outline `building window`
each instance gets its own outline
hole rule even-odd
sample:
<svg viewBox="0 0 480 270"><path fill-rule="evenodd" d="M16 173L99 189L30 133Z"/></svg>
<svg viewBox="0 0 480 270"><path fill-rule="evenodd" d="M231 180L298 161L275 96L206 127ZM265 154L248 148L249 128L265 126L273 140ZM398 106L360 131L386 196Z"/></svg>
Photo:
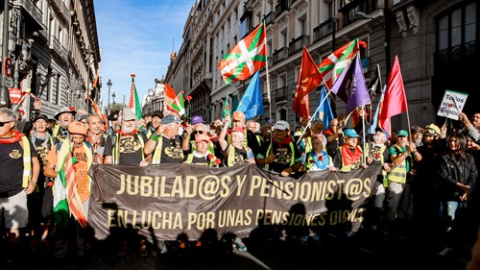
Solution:
<svg viewBox="0 0 480 270"><path fill-rule="evenodd" d="M452 48L464 44L474 41L478 39L479 28L477 23L476 23L478 15L477 10L477 2L472 2L470 3L451 10L437 18L437 50L439 51Z"/></svg>
<svg viewBox="0 0 480 270"><path fill-rule="evenodd" d="M277 122L283 120L283 121L287 121L287 110L285 108L281 108L277 111L276 116L276 120Z"/></svg>

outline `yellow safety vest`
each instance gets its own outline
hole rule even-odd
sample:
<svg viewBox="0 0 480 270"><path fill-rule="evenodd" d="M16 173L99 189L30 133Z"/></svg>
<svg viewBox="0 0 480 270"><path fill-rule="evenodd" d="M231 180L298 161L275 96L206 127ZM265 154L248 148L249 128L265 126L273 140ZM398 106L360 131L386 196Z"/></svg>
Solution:
<svg viewBox="0 0 480 270"><path fill-rule="evenodd" d="M387 179L390 181L400 183L405 183L406 181L407 176L406 163L406 157L403 162L395 166L395 168L390 171L387 175ZM394 147L398 149L400 155L400 147L399 147L395 145Z"/></svg>

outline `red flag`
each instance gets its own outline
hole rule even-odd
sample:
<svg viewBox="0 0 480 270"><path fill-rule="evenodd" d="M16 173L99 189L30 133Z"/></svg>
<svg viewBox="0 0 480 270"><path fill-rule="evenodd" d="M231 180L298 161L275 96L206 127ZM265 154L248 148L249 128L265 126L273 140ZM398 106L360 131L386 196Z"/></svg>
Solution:
<svg viewBox="0 0 480 270"><path fill-rule="evenodd" d="M303 55L298 78L293 103L293 111L305 119L309 119L309 103L308 94L313 90L319 86L322 80L319 70L306 48L304 46L303 51Z"/></svg>
<svg viewBox="0 0 480 270"><path fill-rule="evenodd" d="M177 95L174 89L167 83L165 83L164 102L164 110L167 111L171 111L171 105L175 99L176 99Z"/></svg>
<svg viewBox="0 0 480 270"><path fill-rule="evenodd" d="M387 83L387 85L378 119L379 123L379 126L389 134L391 134L390 117L400 114L403 112L407 111L407 99L405 94L405 90L402 76L399 64L398 56L396 54L392 67Z"/></svg>

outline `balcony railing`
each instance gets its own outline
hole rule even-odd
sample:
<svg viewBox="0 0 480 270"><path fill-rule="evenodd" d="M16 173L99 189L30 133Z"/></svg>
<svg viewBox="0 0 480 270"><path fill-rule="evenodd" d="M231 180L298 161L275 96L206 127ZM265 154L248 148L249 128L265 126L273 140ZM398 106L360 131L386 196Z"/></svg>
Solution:
<svg viewBox="0 0 480 270"><path fill-rule="evenodd" d="M309 44L309 36L307 35L303 35L295 39L291 42L289 44L289 55L292 55L303 48L303 46L308 46Z"/></svg>
<svg viewBox="0 0 480 270"><path fill-rule="evenodd" d="M313 42L315 42L329 35L333 32L333 18L330 18L313 29Z"/></svg>
<svg viewBox="0 0 480 270"><path fill-rule="evenodd" d="M282 0L276 5L275 10L275 18L276 18L283 12L288 10L288 0Z"/></svg>
<svg viewBox="0 0 480 270"><path fill-rule="evenodd" d="M273 53L273 65L274 65L278 62L284 59L288 58L288 54L289 48L287 47L283 47Z"/></svg>
<svg viewBox="0 0 480 270"><path fill-rule="evenodd" d="M287 93L288 91L287 86L283 86L283 87L276 89L276 102L284 102L288 101L288 97Z"/></svg>
<svg viewBox="0 0 480 270"><path fill-rule="evenodd" d="M377 0L356 0L358 1L353 1L343 7L339 10L343 15L343 25L344 27L348 25L357 20L357 17L355 13L356 11L360 11L369 14L376 10L377 8Z"/></svg>
<svg viewBox="0 0 480 270"><path fill-rule="evenodd" d="M46 28L45 27L42 20L42 13L41 9L36 6L33 1L29 0L14 0L13 3L15 5L20 6L38 23L42 28Z"/></svg>
<svg viewBox="0 0 480 270"><path fill-rule="evenodd" d="M454 47L439 51L434 53L434 61L435 75L449 74L453 71L457 70L461 70L467 66L474 66L478 63L479 59L480 47L480 43L473 41L471 42L462 44Z"/></svg>
<svg viewBox="0 0 480 270"><path fill-rule="evenodd" d="M60 42L56 37L52 36L51 35L50 40L49 48L55 52L60 55L60 53L62 46Z"/></svg>

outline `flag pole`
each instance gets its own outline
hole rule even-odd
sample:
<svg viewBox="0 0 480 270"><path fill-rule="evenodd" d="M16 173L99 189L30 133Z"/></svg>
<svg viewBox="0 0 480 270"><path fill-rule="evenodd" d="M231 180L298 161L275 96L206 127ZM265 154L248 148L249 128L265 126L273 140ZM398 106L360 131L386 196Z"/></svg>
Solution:
<svg viewBox="0 0 480 270"><path fill-rule="evenodd" d="M264 45L266 49L266 62L265 66L266 70L266 75L267 93L267 97L269 105L269 113L270 123L273 123L272 116L272 110L271 93L269 76L268 61L268 50L267 41L265 37L264 41ZM264 19L262 23L264 25L261 27L265 28L263 30L266 37L265 19Z"/></svg>
<svg viewBox="0 0 480 270"><path fill-rule="evenodd" d="M366 151L365 145L366 141L365 130L365 105L362 105L362 137L363 145L362 143L363 155L363 165L366 165Z"/></svg>
<svg viewBox="0 0 480 270"><path fill-rule="evenodd" d="M329 96L331 93L330 89L326 83L323 77L322 76L322 80L326 89L327 89L327 92L325 96L315 111L313 115L316 115L323 104ZM298 145L300 142L302 138L305 133L306 129L311 126L311 123L313 119L313 117L309 117L307 125L306 125L301 134L296 144Z"/></svg>

